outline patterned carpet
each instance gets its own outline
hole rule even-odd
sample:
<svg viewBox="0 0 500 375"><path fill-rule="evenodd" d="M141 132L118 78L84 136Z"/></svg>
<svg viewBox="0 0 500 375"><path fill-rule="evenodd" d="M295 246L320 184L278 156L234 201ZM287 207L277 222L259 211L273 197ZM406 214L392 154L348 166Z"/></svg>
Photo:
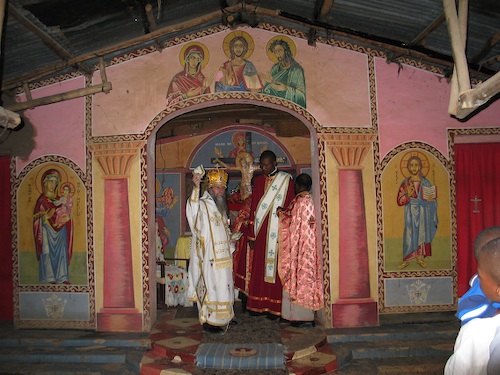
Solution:
<svg viewBox="0 0 500 375"><path fill-rule="evenodd" d="M295 328L275 320L270 320L263 316L252 316L242 311L241 302L237 301L235 305L235 323L230 325L224 334L204 332L199 322L196 307L180 307L168 308L160 313L157 321L149 337L152 343L152 350L146 352L141 362L141 375L161 375L169 373L224 375L234 374L261 375L276 375L295 374L299 375L322 374L332 371L337 368L337 360L326 340L323 328L319 324L314 328ZM196 354L199 345L204 343L241 344L259 344L272 343L281 344L285 347L286 369L254 370L235 370L207 369L195 366Z"/></svg>
<svg viewBox="0 0 500 375"><path fill-rule="evenodd" d="M253 344L264 343L281 343L280 327L279 320L272 321L264 316L253 316L243 311L240 302L236 302L234 307L235 313L235 317L225 333L224 334L203 332L203 337L200 343L242 343L249 343ZM278 375L283 374L288 374L288 370L271 369L273 370L260 370L253 372L249 370L237 370L205 369L197 367L193 374L219 374L223 375L228 374L274 374ZM183 308L177 311L176 318L187 316L192 317L197 317L197 310L195 306L192 308Z"/></svg>

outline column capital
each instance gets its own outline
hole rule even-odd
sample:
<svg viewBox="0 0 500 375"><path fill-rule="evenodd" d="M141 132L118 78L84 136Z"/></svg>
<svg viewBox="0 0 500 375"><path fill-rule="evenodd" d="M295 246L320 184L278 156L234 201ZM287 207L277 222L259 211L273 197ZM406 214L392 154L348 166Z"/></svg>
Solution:
<svg viewBox="0 0 500 375"><path fill-rule="evenodd" d="M357 169L361 167L365 157L376 138L376 134L324 134L320 137L326 142L327 147L329 148L340 167L341 168Z"/></svg>
<svg viewBox="0 0 500 375"><path fill-rule="evenodd" d="M132 141L130 142L119 142L107 143L89 144L88 146L94 155L102 169L105 175L104 178L129 178L130 166L139 153L141 148L145 145L146 141Z"/></svg>

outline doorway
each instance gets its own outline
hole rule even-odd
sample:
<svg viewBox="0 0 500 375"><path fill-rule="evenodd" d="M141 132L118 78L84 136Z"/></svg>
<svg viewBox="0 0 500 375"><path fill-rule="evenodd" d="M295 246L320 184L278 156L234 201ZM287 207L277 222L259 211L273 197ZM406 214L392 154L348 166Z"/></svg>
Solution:
<svg viewBox="0 0 500 375"><path fill-rule="evenodd" d="M282 146L290 153L295 174L302 173L309 173L313 179L313 187L312 191L315 198L317 221L321 223L320 212L319 156L317 150L317 138L314 126L293 112L287 112L280 109L254 104L243 104L236 102L230 104L216 105L200 109L196 109L166 120L163 124L157 126L156 137L154 144L155 153L155 170L164 173L178 173L181 177L178 209L181 214L181 222L177 236L185 234L187 226L185 222L185 200L189 194L191 169L191 157L201 148L204 141L214 135L232 129L253 130L279 140ZM161 146L169 143L165 151ZM255 155L258 164L258 150ZM156 202L151 196L149 202Z"/></svg>

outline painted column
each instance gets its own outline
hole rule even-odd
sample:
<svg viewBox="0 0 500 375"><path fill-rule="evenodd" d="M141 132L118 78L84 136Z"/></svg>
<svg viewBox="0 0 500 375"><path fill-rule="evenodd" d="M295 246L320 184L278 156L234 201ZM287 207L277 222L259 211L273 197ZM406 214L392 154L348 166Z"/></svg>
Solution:
<svg viewBox="0 0 500 375"><path fill-rule="evenodd" d="M90 146L96 159L104 172L104 228L103 307L97 314L97 331L142 331L142 314L136 307L134 296L134 285L132 261L132 249L130 225L128 184L130 176L130 167L145 142L126 142L102 144L95 144Z"/></svg>
<svg viewBox="0 0 500 375"><path fill-rule="evenodd" d="M376 136L367 134L351 134L343 135L339 134L328 137L327 144L338 164L339 172L339 299L332 304L333 327L350 327L374 325L378 325L378 314L377 303L370 296L370 287L368 253L367 232L364 198L363 179L361 166L367 153L371 150L372 143Z"/></svg>

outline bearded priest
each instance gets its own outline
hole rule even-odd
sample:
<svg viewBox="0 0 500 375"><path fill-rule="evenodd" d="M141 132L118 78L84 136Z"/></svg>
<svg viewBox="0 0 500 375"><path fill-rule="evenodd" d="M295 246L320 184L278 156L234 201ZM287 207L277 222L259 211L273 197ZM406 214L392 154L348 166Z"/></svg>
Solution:
<svg viewBox="0 0 500 375"><path fill-rule="evenodd" d="M208 182L207 190L200 196L200 183L205 171L201 165L193 171L193 180L194 188L186 206L186 215L192 234L191 240L188 288L188 299L197 303L199 319L205 331L213 333L225 332L234 316L234 289L232 269L232 253L235 247L228 225L227 207L225 193L227 186L228 174L222 169L217 168L207 172Z"/></svg>

